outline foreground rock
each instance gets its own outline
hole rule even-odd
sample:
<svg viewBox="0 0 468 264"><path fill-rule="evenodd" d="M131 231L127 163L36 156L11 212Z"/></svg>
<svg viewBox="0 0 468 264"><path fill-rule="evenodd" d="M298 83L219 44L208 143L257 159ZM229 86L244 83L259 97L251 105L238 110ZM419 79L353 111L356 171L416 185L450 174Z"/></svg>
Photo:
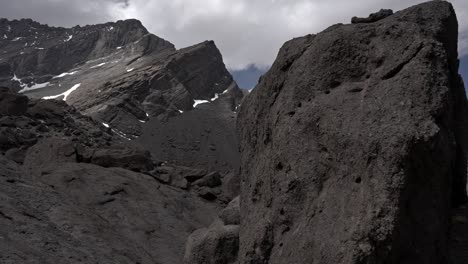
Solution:
<svg viewBox="0 0 468 264"><path fill-rule="evenodd" d="M464 201L466 197L467 103L463 85L458 72L457 49L457 20L452 6L447 2L433 1L410 8L372 23L333 26L321 33L291 40L283 46L273 66L243 103L239 116L238 125L241 144L241 204L240 263L448 263L447 247L450 207Z"/></svg>

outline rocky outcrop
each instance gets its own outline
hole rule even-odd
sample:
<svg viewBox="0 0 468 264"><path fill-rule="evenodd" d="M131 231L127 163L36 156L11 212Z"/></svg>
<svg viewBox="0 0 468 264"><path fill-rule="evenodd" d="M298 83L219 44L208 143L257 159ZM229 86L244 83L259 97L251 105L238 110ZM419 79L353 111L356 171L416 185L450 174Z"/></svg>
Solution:
<svg viewBox="0 0 468 264"><path fill-rule="evenodd" d="M396 13L383 19L348 25L335 25L316 35L310 35L288 41L281 49L273 66L243 103L239 115L238 126L241 149L241 200L240 263L448 263L447 247L450 208L466 199L467 103L462 81L458 73L457 48L457 20L451 4L443 1L431 1Z"/></svg>

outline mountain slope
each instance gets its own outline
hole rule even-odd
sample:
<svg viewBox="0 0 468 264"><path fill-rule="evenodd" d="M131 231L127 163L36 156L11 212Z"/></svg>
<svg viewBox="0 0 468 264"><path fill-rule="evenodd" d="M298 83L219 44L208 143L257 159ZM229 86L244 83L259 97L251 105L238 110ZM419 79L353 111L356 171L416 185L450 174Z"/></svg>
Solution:
<svg viewBox="0 0 468 264"><path fill-rule="evenodd" d="M48 27L27 19L10 21L1 19L0 34L7 36L0 40L0 84L13 89L0 88L0 180L4 182L0 190L0 263L65 263L69 262L99 263L182 263L186 239L193 230L208 226L227 203L239 194L238 166L239 162L238 144L235 133L236 111L244 95L226 69L219 51L211 40L177 51L171 43L151 34L136 19L68 29ZM23 245L25 240L34 242Z"/></svg>

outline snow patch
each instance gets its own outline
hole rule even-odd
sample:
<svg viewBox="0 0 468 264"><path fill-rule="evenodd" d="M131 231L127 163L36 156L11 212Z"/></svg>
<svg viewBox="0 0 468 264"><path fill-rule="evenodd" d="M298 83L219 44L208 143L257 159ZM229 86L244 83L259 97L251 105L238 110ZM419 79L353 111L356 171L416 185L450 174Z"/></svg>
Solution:
<svg viewBox="0 0 468 264"><path fill-rule="evenodd" d="M106 64L105 62L103 63L101 63L97 65L90 67L91 69L100 67Z"/></svg>
<svg viewBox="0 0 468 264"><path fill-rule="evenodd" d="M146 116L149 117L149 115L150 114L146 113Z"/></svg>
<svg viewBox="0 0 468 264"><path fill-rule="evenodd" d="M225 93L229 92L229 89L226 89L226 90L221 93L223 94L227 94Z"/></svg>
<svg viewBox="0 0 468 264"><path fill-rule="evenodd" d="M135 69L133 68L129 69L128 68L127 72L131 72Z"/></svg>
<svg viewBox="0 0 468 264"><path fill-rule="evenodd" d="M106 123L103 123L101 124L107 128L111 127Z"/></svg>
<svg viewBox="0 0 468 264"><path fill-rule="evenodd" d="M194 109L197 105L201 104L208 103L210 102L207 100L194 100L193 108L194 106Z"/></svg>
<svg viewBox="0 0 468 264"><path fill-rule="evenodd" d="M120 45L119 47L115 48L118 50L122 48Z"/></svg>
<svg viewBox="0 0 468 264"><path fill-rule="evenodd" d="M111 31L115 28L112 26L108 28L108 31Z"/></svg>
<svg viewBox="0 0 468 264"><path fill-rule="evenodd" d="M68 72L62 73L59 75L53 77L53 79L61 78L66 76L69 75L73 75L79 71L74 71L69 73Z"/></svg>
<svg viewBox="0 0 468 264"><path fill-rule="evenodd" d="M64 42L66 42L70 41L73 37L73 35L68 35L67 33L68 37Z"/></svg>
<svg viewBox="0 0 468 264"><path fill-rule="evenodd" d="M11 30L11 26L9 24L7 27L7 31L10 32Z"/></svg>
<svg viewBox="0 0 468 264"><path fill-rule="evenodd" d="M180 110L178 110L180 114L181 112L181 114L185 112L179 109Z"/></svg>
<svg viewBox="0 0 468 264"><path fill-rule="evenodd" d="M67 98L70 94L81 86L81 83L75 85L71 88L63 93L54 96L50 96L44 97L42 98L47 100L52 99L53 99L57 98L61 96L64 96L63 101L66 101Z"/></svg>
<svg viewBox="0 0 468 264"><path fill-rule="evenodd" d="M19 91L18 92L18 93L22 93L27 91L39 89L44 88L50 85L50 82L45 82L47 83L43 83L35 84L31 86L27 86L23 87L23 89Z"/></svg>
<svg viewBox="0 0 468 264"><path fill-rule="evenodd" d="M17 77L15 73L12 79L10 80L19 82L20 87L23 87L21 88L27 87L27 84L23 83L22 80Z"/></svg>
<svg viewBox="0 0 468 264"><path fill-rule="evenodd" d="M4 34L3 38L6 39L8 38L6 34Z"/></svg>
<svg viewBox="0 0 468 264"><path fill-rule="evenodd" d="M17 37L12 40L13 41L18 41L22 39L24 37Z"/></svg>
<svg viewBox="0 0 468 264"><path fill-rule="evenodd" d="M45 49L41 47L37 47L34 49L43 50Z"/></svg>
<svg viewBox="0 0 468 264"><path fill-rule="evenodd" d="M218 93L215 93L215 96L211 99L209 100L212 102L218 99L219 97Z"/></svg>

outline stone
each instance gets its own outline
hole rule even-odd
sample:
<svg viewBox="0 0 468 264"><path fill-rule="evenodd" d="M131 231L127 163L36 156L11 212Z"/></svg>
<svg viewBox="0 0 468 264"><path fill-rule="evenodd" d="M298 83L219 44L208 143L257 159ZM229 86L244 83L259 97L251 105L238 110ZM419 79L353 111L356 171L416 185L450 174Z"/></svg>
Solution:
<svg viewBox="0 0 468 264"><path fill-rule="evenodd" d="M238 196L229 203L226 208L222 210L219 216L225 225L240 225L240 197Z"/></svg>
<svg viewBox="0 0 468 264"><path fill-rule="evenodd" d="M368 24L335 25L316 35L310 35L294 39L284 44L271 68L243 102L238 117L238 128L241 156L241 219L239 263L325 263L448 263L448 241L450 208L466 201L467 103L464 87L458 72L457 35L457 19L452 5L444 1L430 1L398 12L384 19Z"/></svg>
<svg viewBox="0 0 468 264"><path fill-rule="evenodd" d="M222 183L220 174L217 172L212 172L206 175L202 178L192 183L192 185L200 186L200 187L204 186L212 188L215 187L220 186Z"/></svg>
<svg viewBox="0 0 468 264"><path fill-rule="evenodd" d="M225 225L215 224L210 227L197 230L190 235L187 241L184 259L184 263L189 264L233 264L237 263L237 258L239 242L239 226L235 225Z"/></svg>
<svg viewBox="0 0 468 264"><path fill-rule="evenodd" d="M212 189L211 189L207 187L202 187L197 190L198 195L204 199L210 201L216 200L217 196Z"/></svg>

